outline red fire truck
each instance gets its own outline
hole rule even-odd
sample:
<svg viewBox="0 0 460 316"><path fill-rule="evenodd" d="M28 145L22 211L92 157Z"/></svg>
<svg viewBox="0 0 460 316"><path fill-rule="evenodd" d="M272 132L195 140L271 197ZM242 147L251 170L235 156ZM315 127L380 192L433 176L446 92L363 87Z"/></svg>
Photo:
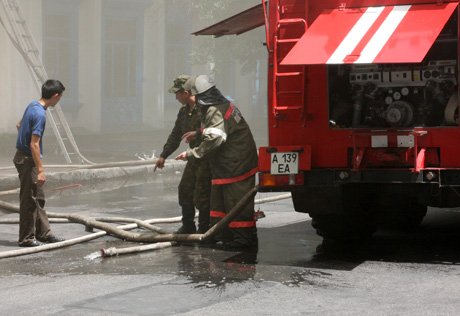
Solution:
<svg viewBox="0 0 460 316"><path fill-rule="evenodd" d="M370 237L380 224L405 228L419 224L427 212L427 207L460 207L460 129L458 115L458 59L459 53L458 30L458 1L363 0L269 0L255 7L195 34L238 34L265 23L269 56L268 101L269 146L259 149L259 182L261 191L291 191L295 211L308 213L312 218L312 226L326 239L343 241Z"/></svg>

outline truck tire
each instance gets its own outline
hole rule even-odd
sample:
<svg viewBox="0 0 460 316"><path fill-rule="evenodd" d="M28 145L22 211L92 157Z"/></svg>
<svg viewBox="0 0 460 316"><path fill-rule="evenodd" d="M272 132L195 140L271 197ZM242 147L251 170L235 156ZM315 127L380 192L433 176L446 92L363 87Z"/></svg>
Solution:
<svg viewBox="0 0 460 316"><path fill-rule="evenodd" d="M292 198L295 210L298 212L308 213L312 219L311 223L319 236L323 237L323 245L333 245L331 249L338 249L343 246L359 244L371 238L373 234L377 229L375 218L375 211L368 208L370 198L363 185L348 184L339 186L310 186L301 191L292 192Z"/></svg>
<svg viewBox="0 0 460 316"><path fill-rule="evenodd" d="M397 205L392 205L380 210L377 214L377 219L379 227L386 229L392 229L404 231L412 229L419 225L423 220L427 212L427 206L419 204L415 202L410 204L404 203Z"/></svg>
<svg viewBox="0 0 460 316"><path fill-rule="evenodd" d="M331 241L338 243L361 242L370 239L377 229L373 218L363 215L359 216L355 216L348 214L309 214L312 218L312 225L316 230L317 234L330 242Z"/></svg>
<svg viewBox="0 0 460 316"><path fill-rule="evenodd" d="M366 241L371 238L373 234L378 228L374 211L368 208L368 197L360 190L355 186L342 186L340 197L341 203L341 211L329 214L323 213L310 212L310 217L312 217L312 225L316 230L318 235L322 237L326 241L330 243L346 244Z"/></svg>

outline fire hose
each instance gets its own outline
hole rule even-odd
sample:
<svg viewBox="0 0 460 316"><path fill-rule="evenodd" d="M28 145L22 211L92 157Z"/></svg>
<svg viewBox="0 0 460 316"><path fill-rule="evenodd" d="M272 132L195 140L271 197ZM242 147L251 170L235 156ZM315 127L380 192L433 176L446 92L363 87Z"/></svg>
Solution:
<svg viewBox="0 0 460 316"><path fill-rule="evenodd" d="M177 244L177 242L173 241L169 242L162 242L151 244L141 246L124 248L121 249L113 247L105 249L101 249L101 257L108 257L115 256L137 252L140 252L154 250L167 248L173 246Z"/></svg>
<svg viewBox="0 0 460 316"><path fill-rule="evenodd" d="M229 224L244 208L247 204L258 192L259 187L258 185L253 188L234 206L230 212L215 225L208 230L205 234L171 234L161 230L154 230L161 235L128 232L126 227L115 227L107 223L88 217L76 214L55 213L51 212L47 213L50 218L63 218L75 223L79 223L89 227L100 229L103 231L86 236L61 242L25 249L9 251L0 253L0 258L10 257L33 253L41 251L54 249L97 238L107 234L130 241L150 243L161 242L203 242L209 240ZM142 227L150 228L152 222L147 223L147 221L133 220L132 228L136 228L139 225L143 225ZM11 204L0 201L0 207L12 211L18 212L18 207L11 207Z"/></svg>
<svg viewBox="0 0 460 316"><path fill-rule="evenodd" d="M136 166L149 165L154 165L156 161L155 159L151 159L147 160L138 160L130 161L112 162L100 163L80 165L46 165L43 167L47 169L50 168L55 168L57 169L61 168L84 169L99 169L103 168L122 167ZM6 170L13 169L16 167L13 166L9 167L0 167L0 170ZM173 161L169 163L175 163Z"/></svg>

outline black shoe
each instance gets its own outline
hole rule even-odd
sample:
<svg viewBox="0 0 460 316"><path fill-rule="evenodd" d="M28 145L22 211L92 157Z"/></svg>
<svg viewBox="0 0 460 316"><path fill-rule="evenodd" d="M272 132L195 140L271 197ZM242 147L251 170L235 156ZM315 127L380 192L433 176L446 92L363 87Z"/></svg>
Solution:
<svg viewBox="0 0 460 316"><path fill-rule="evenodd" d="M225 242L223 247L232 250L251 250L256 249L258 248L257 244L254 245L241 243L236 241L232 241L228 242Z"/></svg>
<svg viewBox="0 0 460 316"><path fill-rule="evenodd" d="M46 240L44 241L47 243L55 243L65 241L65 239L63 238L58 237L54 235L52 235Z"/></svg>
<svg viewBox="0 0 460 316"><path fill-rule="evenodd" d="M34 240L34 241L28 244L18 245L21 247L34 247L46 245L46 244L41 242L37 240Z"/></svg>
<svg viewBox="0 0 460 316"><path fill-rule="evenodd" d="M195 234L196 232L196 227L194 226L186 226L182 225L175 233L176 234Z"/></svg>
<svg viewBox="0 0 460 316"><path fill-rule="evenodd" d="M195 232L198 234L205 234L206 233L208 229L204 229L200 228Z"/></svg>

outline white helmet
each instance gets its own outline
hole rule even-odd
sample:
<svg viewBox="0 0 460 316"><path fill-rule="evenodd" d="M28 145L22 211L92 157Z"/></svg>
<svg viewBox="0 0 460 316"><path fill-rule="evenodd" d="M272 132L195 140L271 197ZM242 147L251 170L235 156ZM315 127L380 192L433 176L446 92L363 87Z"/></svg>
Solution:
<svg viewBox="0 0 460 316"><path fill-rule="evenodd" d="M213 87L215 87L214 80L210 78L206 75L201 75L199 76L190 78L184 85L184 90L189 91L191 91L192 95L197 95L202 93L205 92Z"/></svg>

